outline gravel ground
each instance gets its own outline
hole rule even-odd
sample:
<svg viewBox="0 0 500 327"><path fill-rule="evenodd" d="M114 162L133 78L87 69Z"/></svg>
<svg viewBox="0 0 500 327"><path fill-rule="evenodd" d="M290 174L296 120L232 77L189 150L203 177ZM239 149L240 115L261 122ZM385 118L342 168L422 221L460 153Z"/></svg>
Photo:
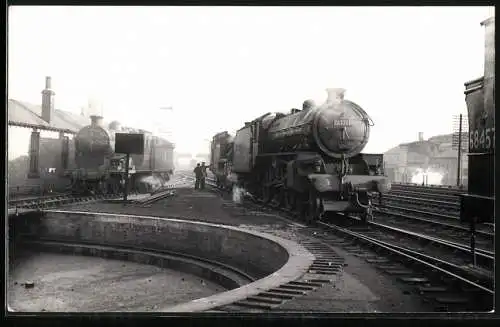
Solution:
<svg viewBox="0 0 500 327"><path fill-rule="evenodd" d="M236 226L250 224L263 225L267 224L290 225L289 221L277 219L276 215L249 211L235 204L229 199L223 199L217 194L207 191L196 191L190 188L176 188L177 193L174 197L163 199L145 207L133 204L125 204L98 202L68 205L60 208L63 210L67 210L90 211L112 213L120 213L138 215L144 215L164 217L175 217L186 218L194 220Z"/></svg>
<svg viewBox="0 0 500 327"><path fill-rule="evenodd" d="M121 261L82 256L76 256L46 253L24 253L22 261L16 264L16 269L8 275L8 303L13 310L36 312L44 311L51 312L101 312L124 311L156 311L158 308L177 304L212 295L224 291L222 287L211 282L195 276L168 269L164 269L153 266ZM34 281L34 288L28 288L23 285L28 281Z"/></svg>

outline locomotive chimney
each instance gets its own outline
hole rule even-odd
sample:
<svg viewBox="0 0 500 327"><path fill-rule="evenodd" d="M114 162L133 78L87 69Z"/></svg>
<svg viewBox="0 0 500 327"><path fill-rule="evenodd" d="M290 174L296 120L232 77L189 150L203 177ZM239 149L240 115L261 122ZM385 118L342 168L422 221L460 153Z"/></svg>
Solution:
<svg viewBox="0 0 500 327"><path fill-rule="evenodd" d="M487 114L491 117L494 122L495 106L494 102L495 74L495 17L493 16L482 22L481 25L485 27L485 45L484 78L483 86L484 94L484 109Z"/></svg>
<svg viewBox="0 0 500 327"><path fill-rule="evenodd" d="M425 141L424 140L423 132L419 132L418 135L418 141L423 142L421 141Z"/></svg>
<svg viewBox="0 0 500 327"><path fill-rule="evenodd" d="M95 127L97 126L102 127L103 123L103 117L98 115L92 115L90 116L91 120L91 126Z"/></svg>
<svg viewBox="0 0 500 327"><path fill-rule="evenodd" d="M42 92L42 119L49 123L51 122L51 119L53 115L54 109L54 97L55 93L51 88L51 77L47 76L46 79L45 84L45 88Z"/></svg>
<svg viewBox="0 0 500 327"><path fill-rule="evenodd" d="M344 98L344 93L345 95L346 90L342 88L328 88L326 89L328 96L326 102L329 103L337 103L341 102Z"/></svg>

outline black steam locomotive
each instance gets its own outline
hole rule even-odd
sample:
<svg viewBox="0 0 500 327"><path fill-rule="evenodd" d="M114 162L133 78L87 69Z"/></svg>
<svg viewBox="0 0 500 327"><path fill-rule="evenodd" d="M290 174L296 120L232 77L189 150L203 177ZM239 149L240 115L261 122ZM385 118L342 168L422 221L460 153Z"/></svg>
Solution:
<svg viewBox="0 0 500 327"><path fill-rule="evenodd" d="M305 101L302 110L294 109L289 114L277 113L268 113L248 123L235 134L234 138L226 132L215 135L212 140L210 168L217 178L217 183L222 187L237 186L266 202L276 201L289 209L297 212L305 221L309 222L320 219L330 212L341 212L358 213L365 219L371 215L373 197L388 191L391 186L383 172L383 154L366 154L361 152L369 140L370 126L374 125L367 113L357 104L344 98L344 89L327 89L328 99L323 105L317 106L310 100Z"/></svg>
<svg viewBox="0 0 500 327"><path fill-rule="evenodd" d="M495 86L495 18L491 17L482 23L485 28L485 53L484 76L478 79L465 83L465 92L469 118L468 193L461 196L461 220L465 222L494 222L494 205L495 199L494 180L495 170L494 162L495 140L495 100L494 96Z"/></svg>
<svg viewBox="0 0 500 327"><path fill-rule="evenodd" d="M96 116L91 116L91 124L80 129L74 138L75 154L75 169L69 169L65 172L71 179L71 188L74 193L89 193L101 194L122 192L125 184L125 154L115 153L114 149L116 132L129 133L144 133L144 154L130 156L129 163L130 190L142 193L152 191L167 182L174 171L173 153L174 145L167 141L144 130L135 130L123 127L117 122L112 122L107 129L102 123L102 117Z"/></svg>

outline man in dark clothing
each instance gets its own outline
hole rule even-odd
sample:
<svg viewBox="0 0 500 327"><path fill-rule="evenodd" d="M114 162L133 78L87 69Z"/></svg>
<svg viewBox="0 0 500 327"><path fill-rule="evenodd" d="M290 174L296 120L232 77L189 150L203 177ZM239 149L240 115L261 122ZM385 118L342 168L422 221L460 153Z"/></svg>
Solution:
<svg viewBox="0 0 500 327"><path fill-rule="evenodd" d="M205 182L207 174L207 170L206 172L207 166L205 166L205 162L202 162L201 167L201 173L202 171L200 182L200 188L203 189L205 188Z"/></svg>
<svg viewBox="0 0 500 327"><path fill-rule="evenodd" d="M195 173L195 179L196 177L195 184L195 189L199 189L200 187L200 183L202 176L202 170L199 163L198 163L196 167L195 167L193 172Z"/></svg>

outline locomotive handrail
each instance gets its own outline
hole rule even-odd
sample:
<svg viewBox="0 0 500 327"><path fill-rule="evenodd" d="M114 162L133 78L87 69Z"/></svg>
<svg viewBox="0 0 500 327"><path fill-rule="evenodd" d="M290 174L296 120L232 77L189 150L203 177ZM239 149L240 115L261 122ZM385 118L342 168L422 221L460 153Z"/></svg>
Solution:
<svg viewBox="0 0 500 327"><path fill-rule="evenodd" d="M471 156L484 155L490 155L494 153L492 152L471 152L467 153L467 156Z"/></svg>
<svg viewBox="0 0 500 327"><path fill-rule="evenodd" d="M271 114L271 112L269 112L261 116L254 120L255 121L259 121L266 117L267 116Z"/></svg>
<svg viewBox="0 0 500 327"><path fill-rule="evenodd" d="M367 114L367 118L363 119L367 121L368 121L369 126L371 127L375 125L372 119Z"/></svg>

